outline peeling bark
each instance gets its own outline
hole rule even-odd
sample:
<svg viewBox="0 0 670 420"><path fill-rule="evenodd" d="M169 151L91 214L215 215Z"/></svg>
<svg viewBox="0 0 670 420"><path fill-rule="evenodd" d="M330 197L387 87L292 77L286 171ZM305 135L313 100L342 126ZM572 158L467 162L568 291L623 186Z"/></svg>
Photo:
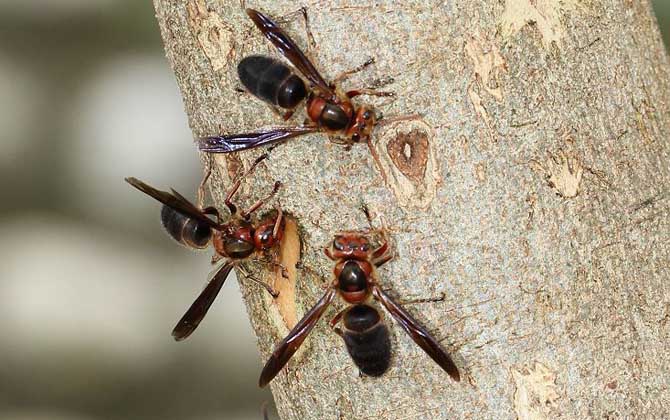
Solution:
<svg viewBox="0 0 670 420"><path fill-rule="evenodd" d="M420 162L435 162L429 171L408 170L405 160L413 158L405 145L413 130L390 125L374 131L375 149L380 155L386 181L365 146L354 146L349 153L320 134L297 139L276 148L239 195L245 203L257 199L278 179L285 184L278 197L284 210L296 217L302 242L302 263L310 270L297 270L295 309L300 317L320 296L333 267L320 251L337 230L366 228L367 222L359 209L362 202L389 222L398 257L380 271L380 281L402 300L445 294L446 300L407 306L452 353L466 380L455 384L384 314L391 328L394 357L390 371L380 379L359 378L342 342L322 321L313 331L302 352L271 385L282 419L534 418L661 418L670 416L670 353L666 350L670 335L670 238L669 73L668 60L648 1L551 0L451 1L434 6L424 1L377 1L375 7L338 1L299 3L281 0L248 3L276 17L306 5L318 47L310 55L327 79L374 56L377 64L346 83L354 88L391 77L398 100L370 100L387 116L420 113L428 136L413 143L430 151ZM167 54L179 84L194 136L229 133L282 124L265 104L239 92L235 67L241 58L252 53L277 55L242 11L238 2L154 0ZM242 287L263 360L287 331L271 299L250 283ZM212 193L220 205L230 174L254 159L260 151L213 157ZM307 46L303 22L295 18L282 26L302 45Z"/></svg>

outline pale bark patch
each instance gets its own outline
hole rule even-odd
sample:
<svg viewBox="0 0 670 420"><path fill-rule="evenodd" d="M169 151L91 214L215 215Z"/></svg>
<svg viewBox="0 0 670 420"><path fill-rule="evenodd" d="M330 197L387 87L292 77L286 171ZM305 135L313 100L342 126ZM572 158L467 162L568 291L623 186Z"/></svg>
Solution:
<svg viewBox="0 0 670 420"><path fill-rule="evenodd" d="M494 43L486 46L482 45L482 41L472 37L466 44L465 51L473 62L475 77L480 83L482 88L497 100L502 102L503 98L503 91L500 82L500 75L507 72L507 65L498 48Z"/></svg>
<svg viewBox="0 0 670 420"><path fill-rule="evenodd" d="M483 120L488 132L490 137L493 142L497 142L497 136L493 127L493 123L484 105L481 97L479 93L475 88L475 83L473 82L468 89L468 95L477 115Z"/></svg>
<svg viewBox="0 0 670 420"><path fill-rule="evenodd" d="M559 47L562 39L565 35L565 26L562 19L566 12L574 11L580 7L582 1L578 0L506 0L505 5L505 9L501 19L501 27L503 36L508 38L516 34L527 24L533 23L542 36L542 42L545 48L549 48L553 42Z"/></svg>
<svg viewBox="0 0 670 420"><path fill-rule="evenodd" d="M522 367L518 369L511 369L512 376L515 382L516 390L514 397L514 407L519 420L542 420L550 418L550 411L555 402L560 397L556 383L556 373L541 363L536 362L532 368Z"/></svg>
<svg viewBox="0 0 670 420"><path fill-rule="evenodd" d="M473 81L468 88L468 95L475 111L484 122L486 126L492 141L497 142L497 136L493 127L493 123L487 111L482 97L480 93L482 89L492 96L500 103L503 99L503 90L500 81L501 74L507 72L507 65L496 45L492 44L484 46L482 41L477 38L471 38L466 44L465 51L473 63L474 69Z"/></svg>
<svg viewBox="0 0 670 420"><path fill-rule="evenodd" d="M232 59L234 52L234 34L232 29L227 25L223 21L217 13L208 10L203 0L193 0L188 3L187 8L189 16L189 25L195 30L197 40L203 51L208 58L212 66L215 71L221 70Z"/></svg>
<svg viewBox="0 0 670 420"><path fill-rule="evenodd" d="M298 272L296 265L300 260L301 242L296 221L291 218L287 217L280 249L280 260L287 272L289 278L284 278L281 273L281 269L267 273L267 277L275 281L273 286L279 293L278 297L274 298L268 293L263 293L263 298L267 311L267 315L279 338L285 337L296 324L303 313L299 313L296 303L296 283ZM291 359L295 361L301 360L305 350L309 347L306 342Z"/></svg>
<svg viewBox="0 0 670 420"><path fill-rule="evenodd" d="M287 216L285 227L280 249L280 260L287 273L288 278L284 278L280 270L275 274L274 288L279 292L279 296L273 302L276 306L287 328L292 329L298 321L297 316L295 297L295 285L297 273L296 265L300 259L300 252L301 246L297 226L295 221Z"/></svg>
<svg viewBox="0 0 670 420"><path fill-rule="evenodd" d="M558 195L565 198L571 198L576 197L579 193L584 169L577 155L571 152L566 152L561 148L555 155L550 154L544 162L532 161L533 168L544 176L549 186L555 190Z"/></svg>
<svg viewBox="0 0 670 420"><path fill-rule="evenodd" d="M474 171L476 178L480 184L485 182L487 177L486 168L486 164L482 162L475 164L475 169Z"/></svg>

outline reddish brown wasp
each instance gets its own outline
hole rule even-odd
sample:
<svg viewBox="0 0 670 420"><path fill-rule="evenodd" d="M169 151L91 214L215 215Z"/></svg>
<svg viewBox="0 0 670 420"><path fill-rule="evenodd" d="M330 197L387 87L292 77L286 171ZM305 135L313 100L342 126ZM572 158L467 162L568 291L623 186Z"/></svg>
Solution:
<svg viewBox="0 0 670 420"><path fill-rule="evenodd" d="M338 84L349 75L359 71L374 61L370 60L355 69L342 73L331 83L327 83L310 61L291 38L270 18L253 9L245 9L248 15L265 36L294 67L303 75L310 85L308 90L301 78L294 74L291 69L280 61L269 57L255 55L243 59L238 66L238 74L242 83L250 93L276 107L287 110L284 119L290 118L298 104L306 100L306 109L308 117L305 125L294 127L276 127L249 133L208 137L199 139L199 150L212 153L229 153L284 141L290 138L314 132L326 132L335 141L349 145L362 141L367 141L378 119L373 110L364 106L356 107L350 99L360 95L393 96L387 92L380 92L370 89L361 89L344 92Z"/></svg>
<svg viewBox="0 0 670 420"><path fill-rule="evenodd" d="M324 250L326 255L335 262L334 273L334 280L324 295L291 331L286 338L277 345L262 371L259 382L260 387L267 385L286 364L303 342L338 293L350 306L339 313L331 320L330 325L344 340L349 353L361 372L370 376L380 376L387 371L390 364L390 344L387 327L382 323L381 317L377 310L366 303L371 297L380 302L419 346L444 370L456 381L460 381L460 374L454 362L427 330L381 288L377 280L376 269L393 258L385 233L382 230L383 243L378 247L373 249L367 232L350 231L337 234L330 246ZM340 320L343 320L344 330L335 327Z"/></svg>
<svg viewBox="0 0 670 420"><path fill-rule="evenodd" d="M172 333L175 340L179 341L189 337L203 319L231 271L238 263L258 254L269 254L276 249L282 237L284 224L281 209L278 208L276 214L268 217L255 224L251 220L251 215L274 195L280 187L280 183L276 182L272 192L266 197L259 200L245 211L239 211L231 201L239 188L242 177L247 175L268 155L263 155L258 158L247 172L235 182L228 192L224 202L231 214L231 219L223 224L219 211L212 207L202 208L202 200L204 187L207 177L202 182L199 191L199 202L196 206L174 190L170 192L158 190L135 178L125 178L129 184L162 203L161 220L164 227L173 238L182 245L196 249L203 249L212 244L215 251L212 261L213 265L221 259L227 260L215 273L204 289L176 325ZM246 277L258 283L276 298L277 294L271 286L252 277ZM278 266L275 254L270 262ZM208 216L214 216L215 220Z"/></svg>

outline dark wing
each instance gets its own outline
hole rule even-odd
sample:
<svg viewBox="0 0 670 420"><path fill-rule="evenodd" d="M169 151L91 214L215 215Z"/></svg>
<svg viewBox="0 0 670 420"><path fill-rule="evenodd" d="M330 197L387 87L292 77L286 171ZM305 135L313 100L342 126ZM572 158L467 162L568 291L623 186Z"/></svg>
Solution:
<svg viewBox="0 0 670 420"><path fill-rule="evenodd" d="M190 202L176 191L172 190L172 193L156 189L134 177L129 177L124 179L129 184L167 206L187 216L203 222L215 229L220 230L220 225L205 215L202 210Z"/></svg>
<svg viewBox="0 0 670 420"><path fill-rule="evenodd" d="M331 288L324 295L314 306L296 325L289 333L275 348L270 358L266 363L262 371L259 381L259 386L264 387L271 381L286 364L292 356L298 349L321 316L332 301L336 294L336 290Z"/></svg>
<svg viewBox="0 0 670 420"><path fill-rule="evenodd" d="M265 36L281 53L285 57L308 79L311 84L319 88L325 93L334 94L333 90L329 87L327 83L309 60L295 43L278 25L265 15L253 9L245 9L248 15Z"/></svg>
<svg viewBox="0 0 670 420"><path fill-rule="evenodd" d="M192 332L196 329L206 314L219 292L230 273L233 267L232 263L228 262L221 267L216 273L177 324L173 330L172 335L176 341L180 341L190 336Z"/></svg>
<svg viewBox="0 0 670 420"><path fill-rule="evenodd" d="M230 153L276 143L295 137L319 131L318 127L304 126L299 127L278 127L256 132L240 134L206 137L198 139L198 146L201 151L212 153Z"/></svg>
<svg viewBox="0 0 670 420"><path fill-rule="evenodd" d="M378 299L402 327L423 350L444 370L456 381L460 381L460 375L456 366L448 354L442 349L438 343L423 326L398 304L378 286L374 286L373 292L374 296Z"/></svg>

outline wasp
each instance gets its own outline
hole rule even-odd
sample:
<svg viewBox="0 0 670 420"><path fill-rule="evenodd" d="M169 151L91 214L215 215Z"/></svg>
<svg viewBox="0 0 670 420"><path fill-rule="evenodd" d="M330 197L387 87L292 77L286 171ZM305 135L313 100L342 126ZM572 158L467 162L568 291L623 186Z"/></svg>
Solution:
<svg viewBox="0 0 670 420"><path fill-rule="evenodd" d="M284 221L281 208L277 207L276 214L270 215L255 223L251 219L252 214L276 194L281 184L276 182L272 191L268 196L258 200L249 209L240 211L232 200L240 187L242 178L250 174L254 169L268 155L261 155L252 165L249 170L237 179L228 191L224 202L230 213L230 219L224 222L217 208L202 206L204 186L210 172L205 177L199 188L199 204L195 205L176 191L162 191L154 188L136 178L130 177L125 179L129 184L163 204L161 211L161 223L171 237L180 244L193 249L203 249L213 245L215 253L211 260L213 265L222 259L226 259L174 328L171 335L178 341L188 338L202 321L232 270L238 264L253 257L270 254L275 251L274 259L266 261L281 267L276 261L276 251L283 235ZM268 284L247 275L247 278L258 283L275 297L279 294Z"/></svg>
<svg viewBox="0 0 670 420"><path fill-rule="evenodd" d="M371 107L354 105L351 99L360 95L393 96L392 92L381 92L371 89L363 89L343 91L339 83L348 76L361 70L375 61L371 59L359 67L341 74L331 83L326 82L312 63L292 39L273 21L261 12L251 9L246 9L247 14L262 33L301 74L309 83L309 87L289 66L278 60L270 57L255 55L244 58L238 65L238 75L243 85L254 96L285 112L284 119L289 119L299 104L305 101L308 118L304 126L288 127L276 127L248 133L199 138L199 150L212 153L229 153L265 145L274 144L294 137L317 132L326 132L333 141L349 145L368 140L372 131L380 118ZM306 20L306 11L302 9L303 14Z"/></svg>
<svg viewBox="0 0 670 420"><path fill-rule="evenodd" d="M373 248L369 236L369 231L348 231L337 234L330 245L324 251L327 257L334 261L334 279L323 296L276 347L262 370L259 381L261 387L266 386L286 364L301 345L338 294L349 306L335 316L330 322L330 326L343 338L350 356L362 373L375 377L383 375L389 369L391 357L391 347L388 330L376 308L367 303L372 299L378 301L421 348L445 371L456 381L460 381L460 373L450 356L444 351L434 337L398 303L381 288L375 270L393 258L385 232L382 236L384 240L379 247ZM344 328L335 327L342 320Z"/></svg>

